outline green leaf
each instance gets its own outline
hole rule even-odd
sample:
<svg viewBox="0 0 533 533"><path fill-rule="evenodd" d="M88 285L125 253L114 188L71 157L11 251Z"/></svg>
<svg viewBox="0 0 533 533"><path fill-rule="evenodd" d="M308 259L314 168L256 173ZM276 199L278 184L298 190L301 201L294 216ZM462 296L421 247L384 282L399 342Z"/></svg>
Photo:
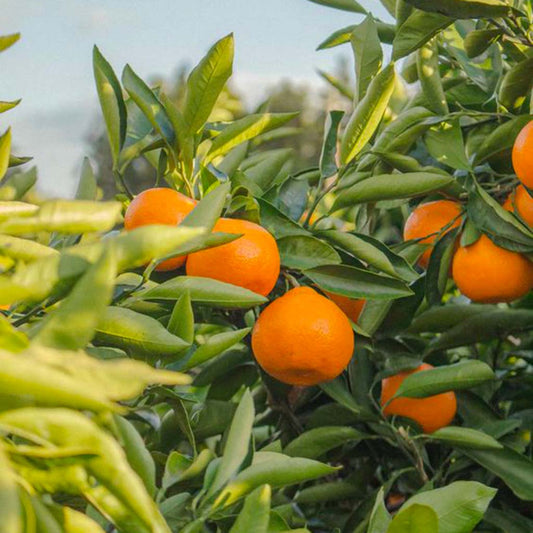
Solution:
<svg viewBox="0 0 533 533"><path fill-rule="evenodd" d="M53 248L40 244L37 242L26 239L4 235L0 235L0 253L7 257L26 262L30 262L45 257L59 254L59 252Z"/></svg>
<svg viewBox="0 0 533 533"><path fill-rule="evenodd" d="M98 323L95 341L101 345L117 347L127 352L130 356L146 358L153 360L161 357L174 359L182 355L190 345L185 341L169 332L155 319L127 309L118 307L108 307Z"/></svg>
<svg viewBox="0 0 533 533"><path fill-rule="evenodd" d="M309 231L305 229L274 206L262 198L258 198L257 201L260 207L260 213L261 225L266 229L277 239L287 236L296 235L310 235Z"/></svg>
<svg viewBox="0 0 533 533"><path fill-rule="evenodd" d="M451 445L468 448L487 450L502 449L503 447L498 441L484 432L464 427L447 426L437 430L427 437L430 439L448 443Z"/></svg>
<svg viewBox="0 0 533 533"><path fill-rule="evenodd" d="M508 16L512 11L511 5L502 0L443 0L437 4L432 0L405 0L410 4L423 11L440 13L457 19L503 17Z"/></svg>
<svg viewBox="0 0 533 533"><path fill-rule="evenodd" d="M230 187L229 183L221 184L210 191L195 207L185 218L180 225L186 227L199 227L204 228L209 232L213 230L214 226L221 215L226 202L227 197L230 191Z"/></svg>
<svg viewBox="0 0 533 533"><path fill-rule="evenodd" d="M338 447L348 442L361 440L366 436L355 428L347 427L325 426L307 431L292 441L284 448L283 453L293 457L305 457L311 459L315 459L323 455L330 450Z"/></svg>
<svg viewBox="0 0 533 533"><path fill-rule="evenodd" d="M314 504L328 502L335 502L352 499L360 496L361 490L358 486L347 481L335 481L333 482L326 482L316 485L304 488L298 492L294 499L299 504Z"/></svg>
<svg viewBox="0 0 533 533"><path fill-rule="evenodd" d="M490 502L495 495L497 491L480 483L469 481L456 481L445 487L420 493L412 497L403 505L400 513L404 512L413 505L423 505L432 508L438 517L439 533L471 533L476 525L480 521Z"/></svg>
<svg viewBox="0 0 533 533"><path fill-rule="evenodd" d="M439 62L437 42L433 40L428 42L418 49L417 54L417 68L418 76L427 104L428 109L439 115L446 115L448 112L448 107L439 71Z"/></svg>
<svg viewBox="0 0 533 533"><path fill-rule="evenodd" d="M337 252L327 243L313 236L301 235L283 237L277 241L282 265L292 269L303 270L323 265L341 264L341 259Z"/></svg>
<svg viewBox="0 0 533 533"><path fill-rule="evenodd" d="M503 153L507 153L510 158L513 145L517 136L523 127L533 119L532 115L520 115L509 120L495 127L484 140L479 147L476 152L474 160L474 164L481 164L497 154Z"/></svg>
<svg viewBox="0 0 533 533"><path fill-rule="evenodd" d="M266 483L275 488L292 485L331 474L338 470L333 467L313 460L302 458L292 458L278 453L268 452L263 452L264 458L256 462L238 474L222 491L215 502L215 508L222 505L226 507L237 501L258 487ZM256 454L256 458L261 457L261 452Z"/></svg>
<svg viewBox="0 0 533 533"><path fill-rule="evenodd" d="M3 178L9 166L9 161L11 149L11 130L9 127L4 134L0 136L0 180Z"/></svg>
<svg viewBox="0 0 533 533"><path fill-rule="evenodd" d="M412 12L397 31L393 41L393 60L397 60L417 50L431 39L443 29L452 24L453 19L438 13L429 13L417 9Z"/></svg>
<svg viewBox="0 0 533 533"><path fill-rule="evenodd" d="M126 91L148 120L156 131L160 134L167 143L169 147L173 146L175 135L174 129L166 110L154 92L133 70L128 64L122 72L122 82Z"/></svg>
<svg viewBox="0 0 533 533"><path fill-rule="evenodd" d="M342 208L356 204L384 200L409 198L424 195L442 189L454 181L452 176L443 173L421 172L414 172L402 174L383 174L370 177L359 182L340 193L336 199L332 208L332 212Z"/></svg>
<svg viewBox="0 0 533 533"><path fill-rule="evenodd" d="M0 413L0 425L15 434L22 434L30 440L50 446L68 446L74 444L88 448L96 456L87 460L70 482L70 490L76 494L86 496L93 505L105 509L104 514L110 517L120 530L127 524L131 524L132 519L142 525L141 531L159 531L163 533L171 533L151 498L147 493L141 480L130 467L123 451L116 441L93 421L80 413L65 409L23 408ZM90 476L95 480L91 485L85 481ZM59 480L64 483L70 480Z"/></svg>
<svg viewBox="0 0 533 533"><path fill-rule="evenodd" d="M425 533L440 533L438 518L436 513L430 506L418 504L413 504L404 511L400 511L393 519L388 528L386 533L418 533L423 531Z"/></svg>
<svg viewBox="0 0 533 533"><path fill-rule="evenodd" d="M476 314L481 313L494 311L497 307L483 304L471 304L467 305L449 305L431 308L420 315L414 320L408 330L413 333L428 332L436 332L434 333L444 332L453 327L467 320Z"/></svg>
<svg viewBox="0 0 533 533"><path fill-rule="evenodd" d="M239 342L250 332L251 328L245 328L237 330L233 330L215 334L210 337L193 352L189 359L185 360L184 368L189 369L199 365L211 359Z"/></svg>
<svg viewBox="0 0 533 533"><path fill-rule="evenodd" d="M365 270L344 265L326 265L317 267L303 271L304 275L310 279L324 290L352 298L389 299L399 298L411 295L412 291L403 283L397 279L381 276Z"/></svg>
<svg viewBox="0 0 533 533"><path fill-rule="evenodd" d="M21 200L27 192L34 186L37 180L37 170L35 166L26 171L14 173L5 179L2 184L2 189L9 188L13 190L12 200ZM2 218L1 213L0 215L0 221Z"/></svg>
<svg viewBox="0 0 533 533"><path fill-rule="evenodd" d="M355 27L352 33L351 40L352 48L354 53L356 70L356 103L365 95L371 81L381 68L383 59L383 54L376 24L372 15L370 13L360 24Z"/></svg>
<svg viewBox="0 0 533 533"><path fill-rule="evenodd" d="M319 386L325 393L339 404L350 411L352 413L358 416L362 416L367 417L368 413L365 408L358 404L354 397L348 388L347 384L342 375L328 382L321 383Z"/></svg>
<svg viewBox="0 0 533 533"><path fill-rule="evenodd" d="M439 305L445 292L449 276L450 268L455 250L458 230L454 229L444 234L436 243L431 253L426 275L426 299L430 305Z"/></svg>
<svg viewBox="0 0 533 533"><path fill-rule="evenodd" d="M516 110L521 107L531 90L533 82L533 58L528 58L513 66L504 76L501 82L498 96L501 104L510 110Z"/></svg>
<svg viewBox="0 0 533 533"><path fill-rule="evenodd" d="M395 82L395 76L394 65L392 62L373 78L363 99L362 98L352 114L342 138L340 151L341 157L341 161L346 164L353 160L366 145L376 130L386 109L394 88Z"/></svg>
<svg viewBox="0 0 533 533"><path fill-rule="evenodd" d="M502 29L490 29L480 29L469 32L464 39L464 47L468 57L471 58L477 57L487 50L502 34Z"/></svg>
<svg viewBox="0 0 533 533"><path fill-rule="evenodd" d="M19 100L11 101L0 101L0 113L3 113L17 106L21 101L21 99L17 99Z"/></svg>
<svg viewBox="0 0 533 533"><path fill-rule="evenodd" d="M493 371L486 363L476 360L466 360L466 361L450 365L442 366L414 373L407 376L398 389L394 397L422 398L453 390L458 390L470 388L495 379Z"/></svg>
<svg viewBox="0 0 533 533"><path fill-rule="evenodd" d="M232 73L234 50L234 43L233 34L229 34L214 44L206 55L192 71L187 81L187 89L183 114L188 133L195 134L202 128L208 119L222 90Z"/></svg>
<svg viewBox="0 0 533 533"><path fill-rule="evenodd" d="M37 333L33 338L34 343L54 348L74 350L83 348L87 345L94 335L96 327L100 319L111 299L117 272L115 255L113 248L108 248L99 260L92 265L78 282L65 300L38 325Z"/></svg>
<svg viewBox="0 0 533 533"><path fill-rule="evenodd" d="M34 233L40 231L57 231L63 233L85 233L111 230L121 217L121 204L117 202L101 202L58 200L52 200L43 203L34 216L13 217L0 223L0 232L15 235Z"/></svg>
<svg viewBox="0 0 533 533"><path fill-rule="evenodd" d="M0 340L2 348L3 349L11 352L18 353L26 349L29 343L27 336L10 324L10 323L4 316L0 315Z"/></svg>
<svg viewBox="0 0 533 533"><path fill-rule="evenodd" d="M154 495L156 490L156 485L155 481L156 473L156 469L154 461L143 440L133 424L121 416L115 415L114 420L118 433L119 438L123 446L128 461L130 465L141 479L150 495Z"/></svg>
<svg viewBox="0 0 533 533"><path fill-rule="evenodd" d="M377 494L374 506L371 513L367 531L367 533L386 533L391 522L391 517L385 506L384 499L384 490L382 486Z"/></svg>
<svg viewBox="0 0 533 533"><path fill-rule="evenodd" d="M439 162L454 169L470 170L471 166L466 156L462 132L458 119L450 122L444 122L429 129L425 136L424 140L429 153Z"/></svg>
<svg viewBox="0 0 533 533"><path fill-rule="evenodd" d="M235 476L243 464L249 452L250 444L255 413L252 397L248 389L246 389L235 412L224 448L224 452L216 470L213 480L211 481L207 495L213 494L225 485L231 478Z"/></svg>
<svg viewBox="0 0 533 533"><path fill-rule="evenodd" d="M93 67L95 80L99 99L106 127L114 164L117 162L120 151L123 147L126 136L127 120L127 112L122 93L122 89L118 80L111 66L100 52L98 48L94 45L93 52Z"/></svg>
<svg viewBox="0 0 533 533"><path fill-rule="evenodd" d="M330 85L338 91L342 95L352 101L355 99L355 95L351 88L347 84L337 77L329 73L319 69L317 69L317 73ZM351 38L348 36L348 40Z"/></svg>
<svg viewBox="0 0 533 533"><path fill-rule="evenodd" d="M476 307L471 314L466 311L461 321L445 330L430 346L432 350L440 350L473 344L479 342L486 342L495 338L504 338L511 334L529 330L533 325L533 311L525 309L498 309L493 307L483 306L488 308L481 311Z"/></svg>
<svg viewBox="0 0 533 533"><path fill-rule="evenodd" d="M461 449L461 452L474 461L497 476L514 492L516 496L522 500L533 501L533 487L530 481L533 474L533 461L525 456L510 448L504 446L504 450L477 450Z"/></svg>
<svg viewBox="0 0 533 533"><path fill-rule="evenodd" d="M21 33L16 33L7 35L3 36L0 36L0 52L1 52L7 49L17 42L20 38Z"/></svg>
<svg viewBox="0 0 533 533"><path fill-rule="evenodd" d="M279 175L293 155L293 150L290 148L283 148L262 152L249 158L242 163L240 168L251 182L259 187L261 191L266 192L277 180Z"/></svg>
<svg viewBox="0 0 533 533"><path fill-rule="evenodd" d="M341 10L346 11L357 13L366 13L366 11L357 1L353 0L307 0L314 3Z"/></svg>
<svg viewBox="0 0 533 533"><path fill-rule="evenodd" d="M414 270L404 258L396 254L386 246L378 240L363 234L347 233L336 230L318 231L318 235L325 238L332 243L351 255L391 276L409 281L413 281L419 277Z"/></svg>
<svg viewBox="0 0 533 533"><path fill-rule="evenodd" d="M268 301L266 298L247 289L212 279L200 277L184 276L178 276L150 289L140 294L139 298L143 300L175 300L182 296L187 291L190 295L191 301L203 305L212 307L233 308L249 308L263 304Z"/></svg>
<svg viewBox="0 0 533 533"><path fill-rule="evenodd" d="M186 290L177 298L176 303L173 309L169 322L167 326L167 330L174 335L181 338L187 342L192 343L194 339L194 316L191 304L191 299L189 291Z"/></svg>
<svg viewBox="0 0 533 533"><path fill-rule="evenodd" d="M506 210L481 187L473 177L471 183L470 192L467 207L468 216L478 229L488 234L492 241L498 245L516 252L529 252L533 251L533 231L527 226L520 221L511 213Z"/></svg>
<svg viewBox="0 0 533 533"><path fill-rule="evenodd" d="M337 167L336 160L338 137L338 131L340 123L344 115L344 111L336 111L334 110L329 112L326 121L319 166L321 175L324 179L330 177L337 173Z"/></svg>
<svg viewBox="0 0 533 533"><path fill-rule="evenodd" d="M3 449L0 452L0 507L2 510L2 527L6 533L19 533L23 530L21 502L19 496L19 490L16 473L12 470L9 460Z"/></svg>
<svg viewBox="0 0 533 533"><path fill-rule="evenodd" d="M206 165L217 157L227 154L231 149L240 144L254 138L263 133L273 130L290 121L298 115L298 113L267 113L263 114L252 114L237 120L226 126L222 131L214 140L203 162Z"/></svg>
<svg viewBox="0 0 533 533"><path fill-rule="evenodd" d="M88 200L93 201L97 199L98 189L96 178L89 160L86 156L83 161L81 174L75 198L79 200Z"/></svg>
<svg viewBox="0 0 533 533"><path fill-rule="evenodd" d="M89 265L95 262L101 255L104 247L111 246L115 247L119 273L137 267L144 266L151 261L166 255L183 255L198 249L198 243L203 241L205 233L199 228L174 227L161 225L150 225L108 238L104 241L73 246L65 249L61 253L42 258L27 265L19 266L13 276L7 279L0 277L0 302L10 304L22 298L27 298L36 301L43 299L55 290L61 293L70 287L85 272ZM0 219L2 210L0 205ZM11 295L7 294L9 288Z"/></svg>
<svg viewBox="0 0 533 533"><path fill-rule="evenodd" d="M270 485L263 485L252 492L245 500L243 508L229 533L269 533L271 490Z"/></svg>
<svg viewBox="0 0 533 533"><path fill-rule="evenodd" d="M524 515L507 508L504 510L498 510L490 507L485 514L484 518L484 522L500 529L508 533L530 533L533 529L533 520L527 519Z"/></svg>

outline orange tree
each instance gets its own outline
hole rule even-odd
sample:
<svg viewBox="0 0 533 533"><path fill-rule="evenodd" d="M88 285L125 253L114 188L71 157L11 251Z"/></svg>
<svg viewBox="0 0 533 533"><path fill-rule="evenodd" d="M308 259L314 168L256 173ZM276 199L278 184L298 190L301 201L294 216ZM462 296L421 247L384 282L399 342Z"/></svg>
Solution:
<svg viewBox="0 0 533 533"><path fill-rule="evenodd" d="M27 193L35 181L35 171L7 170L28 161L12 153L9 129L0 142L0 229L0 484L1 529L6 532L283 532L402 533L529 532L533 530L532 397L532 286L531 173L531 7L528 1L478 0L382 0L393 23L377 20L354 0L315 0L319 4L363 15L361 23L334 32L318 48L351 45L356 62L355 87L347 87L327 73L323 76L354 103L350 114L329 110L322 149L313 168L295 169L287 150L255 150L259 143L282 134L293 115L258 112L228 123L207 122L233 68L233 36L220 39L192 71L179 107L158 88L151 88L127 65L120 80L98 49L94 49L94 72L120 194L114 202L101 202L89 161L85 161L76 199L32 203ZM128 167L138 157L146 158L158 174L153 187L133 198L125 175ZM9 47L19 36L1 37L0 50ZM2 113L18 102L0 102Z"/></svg>

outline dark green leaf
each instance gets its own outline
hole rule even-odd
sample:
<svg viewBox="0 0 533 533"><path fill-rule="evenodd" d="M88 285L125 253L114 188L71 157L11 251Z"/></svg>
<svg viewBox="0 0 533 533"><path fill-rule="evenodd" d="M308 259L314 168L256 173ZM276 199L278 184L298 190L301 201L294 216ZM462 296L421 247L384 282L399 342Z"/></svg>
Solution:
<svg viewBox="0 0 533 533"><path fill-rule="evenodd" d="M306 276L324 290L353 298L388 299L400 298L412 294L412 292L405 284L398 280L388 277L381 276L365 270L344 265L327 265L310 269L303 272Z"/></svg>
<svg viewBox="0 0 533 533"><path fill-rule="evenodd" d="M415 173L395 174L385 174L373 176L357 183L339 194L332 208L332 212L338 209L356 204L384 200L409 198L424 195L442 189L453 182L452 176L443 173L421 172L413 172Z"/></svg>
<svg viewBox="0 0 533 533"><path fill-rule="evenodd" d="M355 59L356 79L356 92L355 96L356 102L360 100L365 95L371 81L381 68L383 58L383 54L376 24L373 17L369 13L362 23L356 26L352 32L351 41L353 51Z"/></svg>
<svg viewBox="0 0 533 533"><path fill-rule="evenodd" d="M323 5L341 10L346 11L357 13L366 13L366 10L355 0L308 0L314 3Z"/></svg>
<svg viewBox="0 0 533 533"><path fill-rule="evenodd" d="M204 57L192 71L187 81L187 90L183 114L184 119L190 134L195 134L202 128L208 119L221 92L232 73L234 50L234 43L233 34L229 34L215 43Z"/></svg>
<svg viewBox="0 0 533 533"><path fill-rule="evenodd" d="M395 76L394 65L392 62L373 78L363 99L362 98L352 114L342 138L340 151L342 163L346 164L353 160L366 145L376 130L386 109L394 88L395 82Z"/></svg>
<svg viewBox="0 0 533 533"><path fill-rule="evenodd" d="M94 45L93 52L93 66L94 76L103 116L106 126L112 156L114 164L117 163L119 154L125 141L127 124L127 112L122 93L122 89L118 80L111 66L100 52L98 48Z"/></svg>
<svg viewBox="0 0 533 533"><path fill-rule="evenodd" d="M486 363L476 360L466 360L466 361L450 365L438 367L413 373L406 377L396 392L395 397L422 398L453 390L458 390L471 388L486 382L494 380L495 376L492 370Z"/></svg>
<svg viewBox="0 0 533 533"><path fill-rule="evenodd" d="M288 268L302 270L308 269L323 265L329 265L341 263L341 259L337 252L327 243L315 237L306 235L285 236L278 240L278 246L281 258L281 264Z"/></svg>

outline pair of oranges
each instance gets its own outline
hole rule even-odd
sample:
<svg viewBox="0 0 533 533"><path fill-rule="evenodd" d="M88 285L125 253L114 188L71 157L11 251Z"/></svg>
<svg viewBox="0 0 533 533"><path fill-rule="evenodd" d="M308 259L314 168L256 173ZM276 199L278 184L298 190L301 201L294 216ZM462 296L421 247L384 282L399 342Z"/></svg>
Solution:
<svg viewBox="0 0 533 533"><path fill-rule="evenodd" d="M486 303L511 302L527 294L533 285L533 265L524 255L497 246L484 234L476 242L468 246L459 246L455 252L452 263L452 277L461 292L475 302ZM447 200L440 200L420 205L409 215L404 228L404 236L405 240L420 239L424 243L433 244L439 233L449 231L461 224L461 207L458 203ZM533 226L533 199L526 188L533 188L533 168L530 155L533 148L533 121L522 129L514 143L512 155L513 167L521 183L508 197L503 205L504 209L517 214L528 226ZM424 252L418 263L423 267L427 267L431 251L431 247Z"/></svg>
<svg viewBox="0 0 533 533"><path fill-rule="evenodd" d="M238 239L220 246L199 251L186 256L173 257L162 262L155 269L159 271L169 271L174 270L186 264L186 275L206 277L241 286L264 296L268 295L274 287L280 273L280 258L276 242L270 233L260 226L248 221L221 217L216 223L213 231L242 235ZM196 201L172 189L164 188L151 188L137 195L129 205L125 213L124 224L126 230L131 230L141 226L157 224L176 226L180 224L196 205Z"/></svg>

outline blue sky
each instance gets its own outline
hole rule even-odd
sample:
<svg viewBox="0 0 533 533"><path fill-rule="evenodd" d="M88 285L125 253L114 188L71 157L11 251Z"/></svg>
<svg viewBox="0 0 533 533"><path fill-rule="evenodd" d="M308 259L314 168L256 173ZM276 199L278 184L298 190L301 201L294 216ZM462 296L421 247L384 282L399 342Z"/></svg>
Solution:
<svg viewBox="0 0 533 533"><path fill-rule="evenodd" d="M21 31L23 39L10 50L0 55L0 100L10 100L23 97L20 107L2 116L1 130L11 123L18 154L34 156L39 169L41 190L52 196L69 196L75 188L76 174L86 149L85 137L96 121L98 109L92 75L91 50L95 43L119 73L126 61L145 79L155 74L169 77L180 63L196 63L214 41L233 30L236 40L235 85L253 99L259 99L265 90L283 78L320 85L315 68L332 69L339 54L348 53L348 48L317 52L315 46L334 30L361 20L359 15L330 9L302 0L3 0L0 34ZM385 17L384 10L376 0L366 0L376 16Z"/></svg>

